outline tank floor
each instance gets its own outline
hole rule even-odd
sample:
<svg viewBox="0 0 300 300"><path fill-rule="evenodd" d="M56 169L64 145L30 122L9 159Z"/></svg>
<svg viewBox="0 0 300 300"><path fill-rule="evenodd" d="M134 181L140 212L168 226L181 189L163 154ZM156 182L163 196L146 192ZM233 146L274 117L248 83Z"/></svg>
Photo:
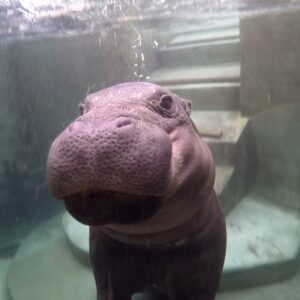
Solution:
<svg viewBox="0 0 300 300"><path fill-rule="evenodd" d="M61 215L58 215L33 231L22 244L14 259L0 259L0 300L54 300L61 299L62 294L64 299L81 300L83 299L94 300L96 294L92 272L90 267L84 262L75 257L73 252L70 249L70 245L62 228ZM292 277L287 280L272 284L253 288L230 291L220 291L215 300L293 300L298 299L300 292L300 268L297 273ZM7 273L9 280L9 290L13 298L11 299L7 297ZM140 300L146 300L146 298L137 297ZM33 285L34 281L39 284ZM137 300L135 296L132 300Z"/></svg>
<svg viewBox="0 0 300 300"><path fill-rule="evenodd" d="M299 298L300 292L300 268L297 273L291 278L287 280L279 282L275 284L265 285L258 287L240 290L232 291L221 292L217 295L216 300L283 300L281 299L288 300L294 300Z"/></svg>
<svg viewBox="0 0 300 300"><path fill-rule="evenodd" d="M253 288L233 291L221 292L217 294L216 300L283 300L281 299L290 300L296 300L300 293L300 269L295 276L287 280L274 284L268 285L264 285L260 287ZM0 300L11 300L8 295L7 286L6 276L11 260L12 259L0 259Z"/></svg>
<svg viewBox="0 0 300 300"><path fill-rule="evenodd" d="M281 299L288 300L294 300L299 298L300 292L300 288L299 284L300 280L300 269L293 278L274 284L267 285L263 285L260 287L231 291L223 292L219 292L217 295L216 300L283 300ZM150 298L144 297L140 294L136 294L131 300L150 300Z"/></svg>

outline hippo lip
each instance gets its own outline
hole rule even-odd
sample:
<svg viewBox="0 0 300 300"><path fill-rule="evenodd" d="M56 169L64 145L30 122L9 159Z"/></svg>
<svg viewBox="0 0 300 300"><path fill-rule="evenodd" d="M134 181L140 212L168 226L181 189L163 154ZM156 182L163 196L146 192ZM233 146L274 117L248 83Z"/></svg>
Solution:
<svg viewBox="0 0 300 300"><path fill-rule="evenodd" d="M71 200L75 201L80 199L82 201L111 201L118 202L121 206L122 204L126 205L130 205L130 204L145 198L150 197L148 198L156 197L158 196L144 195L132 194L123 192L109 191L98 191L96 192L87 192L79 193L65 197L64 200Z"/></svg>
<svg viewBox="0 0 300 300"><path fill-rule="evenodd" d="M69 212L79 221L88 225L98 225L110 223L129 224L143 221L151 217L157 212L161 205L162 197L145 195L136 195L119 192L109 191L100 191L102 192L86 193L79 193L64 198L65 205Z"/></svg>

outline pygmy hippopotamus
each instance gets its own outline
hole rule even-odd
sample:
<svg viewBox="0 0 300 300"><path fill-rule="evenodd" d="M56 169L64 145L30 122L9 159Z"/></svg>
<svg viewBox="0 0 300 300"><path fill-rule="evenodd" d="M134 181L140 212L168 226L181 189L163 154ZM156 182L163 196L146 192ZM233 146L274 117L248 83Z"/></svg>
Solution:
<svg viewBox="0 0 300 300"><path fill-rule="evenodd" d="M219 203L213 188L215 173L212 155L208 147L203 141L190 118L191 102L181 98L157 85L143 82L120 84L89 95L80 106L80 116L63 131L53 142L48 157L48 179L54 197L63 199L67 210L79 221L90 226L90 256L96 283L98 300L129 300L132 294L153 285L170 299L179 300L197 299L206 300L214 299L219 282L224 260L226 240L226 233L224 219Z"/></svg>

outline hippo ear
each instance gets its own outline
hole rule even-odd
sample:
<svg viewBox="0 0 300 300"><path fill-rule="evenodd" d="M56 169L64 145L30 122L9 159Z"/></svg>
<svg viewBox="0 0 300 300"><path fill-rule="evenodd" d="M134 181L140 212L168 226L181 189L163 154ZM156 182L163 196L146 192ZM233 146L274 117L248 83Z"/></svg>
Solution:
<svg viewBox="0 0 300 300"><path fill-rule="evenodd" d="M191 115L192 107L192 102L190 100L184 99L180 99L183 101L181 102L184 109L189 116Z"/></svg>

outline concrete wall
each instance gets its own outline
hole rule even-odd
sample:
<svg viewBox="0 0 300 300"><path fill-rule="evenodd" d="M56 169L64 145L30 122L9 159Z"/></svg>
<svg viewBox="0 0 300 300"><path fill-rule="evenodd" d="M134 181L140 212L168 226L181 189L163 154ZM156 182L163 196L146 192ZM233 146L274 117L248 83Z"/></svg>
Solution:
<svg viewBox="0 0 300 300"><path fill-rule="evenodd" d="M222 195L222 201L226 213L232 210L246 195L251 194L269 201L275 202L287 207L300 211L300 203L299 199L300 189L300 142L299 138L300 124L299 120L300 112L300 104L290 104L277 107L263 112L251 117L243 131L237 143L237 153L234 172Z"/></svg>
<svg viewBox="0 0 300 300"><path fill-rule="evenodd" d="M0 144L1 142L0 151L0 161L9 157L10 153L8 143L9 145L9 137L11 129L14 123L14 118L9 115L9 99L12 93L10 93L9 84L10 79L8 73L9 75L9 69L8 60L9 52L7 46L3 45L0 49L0 138ZM1 164L0 169L1 171Z"/></svg>
<svg viewBox="0 0 300 300"><path fill-rule="evenodd" d="M39 150L47 153L50 142L58 132L79 114L78 104L88 94L110 85L126 81L143 80L139 75L145 76L150 70L155 59L155 49L149 47L152 37L150 36L145 37L137 30L125 24L123 26L108 28L103 32L60 37L58 36L42 37L34 39L16 41L8 45L0 45L0 82L1 88L0 101L8 107L12 118L17 118L17 128L25 127L32 131L40 144L45 146ZM0 126L8 127L8 119L6 119ZM1 105L0 114L8 114ZM17 134L15 127L10 134ZM27 141L18 139L20 143ZM136 44L135 48L131 47Z"/></svg>
<svg viewBox="0 0 300 300"><path fill-rule="evenodd" d="M0 189L0 204L13 206L10 210L11 214L7 218L15 220L14 212L31 219L33 215L42 215L41 211L48 212L55 202L50 199L47 188L46 169L47 154L51 143L55 136L75 118L79 115L78 105L88 94L110 85L126 81L143 80L139 75L145 75L152 66L155 55L155 49L150 47L151 35L145 38L140 31L127 24L106 28L103 32L65 36L51 36L20 40L7 44L0 44L0 134L1 138L0 157L0 185L5 187ZM12 166L14 173L2 174L3 162Z"/></svg>
<svg viewBox="0 0 300 300"><path fill-rule="evenodd" d="M256 15L250 15L242 17L240 24L241 46L241 106L244 114L250 115L275 106L287 103L300 103L300 57L299 53L300 45L300 8L293 8L289 10L274 12L267 12Z"/></svg>
<svg viewBox="0 0 300 300"><path fill-rule="evenodd" d="M9 63L11 71L11 88L15 95L15 98L10 100L12 104L12 112L19 116L19 105L27 107L24 117L23 122L31 122L32 126L32 130L38 130L37 125L47 122L47 132L41 133L47 135L50 130L54 134L68 122L77 115L78 109L77 104L84 98L88 91L98 87L102 79L103 72L101 68L101 63L102 59L98 45L97 38L90 35L84 35L66 38L54 37L37 39L33 40L16 42L10 46L9 50L10 54L10 59Z"/></svg>

